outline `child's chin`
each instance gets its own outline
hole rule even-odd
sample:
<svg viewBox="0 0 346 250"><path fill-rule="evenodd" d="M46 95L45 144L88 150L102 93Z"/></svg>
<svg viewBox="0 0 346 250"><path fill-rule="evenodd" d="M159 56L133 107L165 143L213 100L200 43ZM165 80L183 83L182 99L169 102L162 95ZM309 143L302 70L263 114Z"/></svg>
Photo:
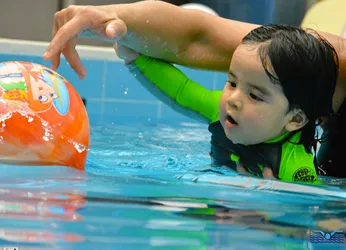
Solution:
<svg viewBox="0 0 346 250"><path fill-rule="evenodd" d="M229 140L232 141L233 144L240 144L245 146L257 144L259 143L252 141L239 140L236 136L232 135L226 135Z"/></svg>
<svg viewBox="0 0 346 250"><path fill-rule="evenodd" d="M227 135L227 138L231 141L232 141L233 144L241 144L245 145L244 141L241 141L237 139L233 134L233 136L231 135Z"/></svg>

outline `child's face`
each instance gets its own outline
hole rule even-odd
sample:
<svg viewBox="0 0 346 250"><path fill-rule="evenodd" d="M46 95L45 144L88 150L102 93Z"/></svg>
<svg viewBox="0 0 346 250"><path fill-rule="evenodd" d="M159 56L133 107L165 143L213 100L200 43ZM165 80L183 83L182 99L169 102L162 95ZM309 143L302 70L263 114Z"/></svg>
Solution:
<svg viewBox="0 0 346 250"><path fill-rule="evenodd" d="M285 132L285 127L292 118L291 112L288 112L289 103L284 94L281 86L271 82L264 69L258 54L258 45L240 45L235 51L231 62L228 81L225 86L220 100L219 109L220 121L224 129L226 136L234 143L248 145L260 143L278 136Z"/></svg>

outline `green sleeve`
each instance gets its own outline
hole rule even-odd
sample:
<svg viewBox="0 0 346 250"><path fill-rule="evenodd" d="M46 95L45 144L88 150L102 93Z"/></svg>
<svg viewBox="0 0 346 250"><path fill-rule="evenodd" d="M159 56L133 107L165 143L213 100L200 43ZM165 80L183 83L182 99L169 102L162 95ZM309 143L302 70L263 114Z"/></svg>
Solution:
<svg viewBox="0 0 346 250"><path fill-rule="evenodd" d="M168 105L180 113L189 117L209 124L213 122L218 121L219 117L218 110L219 101L221 96L222 91L211 91L202 86L190 79L178 69L171 64L166 62L142 55L131 64L128 67L130 71L141 84L144 87L161 101Z"/></svg>
<svg viewBox="0 0 346 250"><path fill-rule="evenodd" d="M316 171L314 163L314 157L312 153L307 153L303 145L298 143L300 138L301 132L299 132L292 136L289 141L285 142L283 145L282 151L281 162L279 172L279 179L290 182L298 182L314 184L323 184L323 182L319 180Z"/></svg>

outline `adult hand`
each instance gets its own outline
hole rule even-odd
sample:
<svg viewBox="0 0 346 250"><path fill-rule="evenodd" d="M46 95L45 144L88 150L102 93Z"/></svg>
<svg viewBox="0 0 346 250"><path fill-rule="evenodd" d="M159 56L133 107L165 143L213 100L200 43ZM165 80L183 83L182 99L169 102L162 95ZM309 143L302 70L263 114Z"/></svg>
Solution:
<svg viewBox="0 0 346 250"><path fill-rule="evenodd" d="M262 174L263 178L266 179L277 179L274 176L273 171L268 167L264 167ZM249 172L248 172L244 166L240 163L238 161L237 166L237 170L238 172L249 176L254 176Z"/></svg>
<svg viewBox="0 0 346 250"><path fill-rule="evenodd" d="M85 77L86 71L75 48L77 36L97 37L99 39L115 42L123 37L127 33L127 28L124 22L118 18L118 16L115 10L112 6L70 6L54 14L53 38L43 56L45 60L52 60L52 69L56 70L60 63L60 55L63 54L70 65L76 72L81 79Z"/></svg>

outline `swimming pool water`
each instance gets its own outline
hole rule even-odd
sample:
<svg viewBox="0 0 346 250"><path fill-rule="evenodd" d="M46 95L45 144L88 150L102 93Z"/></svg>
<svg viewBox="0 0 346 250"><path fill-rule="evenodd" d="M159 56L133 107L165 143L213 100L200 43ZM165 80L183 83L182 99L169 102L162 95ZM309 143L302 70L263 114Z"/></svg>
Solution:
<svg viewBox="0 0 346 250"><path fill-rule="evenodd" d="M208 154L210 136L205 125L190 123L168 125L149 122L145 123L132 123L123 124L93 125L91 132L91 143L85 172L63 167L31 167L0 165L0 247L19 247L19 249L346 249L344 244L322 244L310 243L310 235L312 230L332 231L338 229L346 232L346 181L327 178L329 185L318 187L265 180L240 175L230 170L211 167Z"/></svg>

